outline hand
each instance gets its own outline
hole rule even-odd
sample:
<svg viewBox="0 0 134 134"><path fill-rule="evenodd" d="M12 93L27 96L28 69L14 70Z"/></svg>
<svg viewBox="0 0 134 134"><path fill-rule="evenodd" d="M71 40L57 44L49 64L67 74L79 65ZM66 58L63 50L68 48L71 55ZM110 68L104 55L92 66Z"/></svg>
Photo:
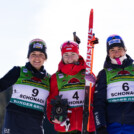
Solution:
<svg viewBox="0 0 134 134"><path fill-rule="evenodd" d="M59 124L61 125L59 126L65 126L65 131L67 132L68 131L70 126L70 121L68 117L65 121L61 122L56 119L52 120L52 122Z"/></svg>
<svg viewBox="0 0 134 134"><path fill-rule="evenodd" d="M85 80L87 80L87 86L91 85L90 84L91 82L93 87L96 81L96 79L94 75L92 74L85 74Z"/></svg>
<svg viewBox="0 0 134 134"><path fill-rule="evenodd" d="M65 121L60 124L60 126L65 126L65 131L67 132L69 130L70 126L70 121L68 117Z"/></svg>
<svg viewBox="0 0 134 134"><path fill-rule="evenodd" d="M99 42L99 39L95 37L92 41L91 39L91 43L96 44L100 43Z"/></svg>
<svg viewBox="0 0 134 134"><path fill-rule="evenodd" d="M99 39L95 37L95 34L93 34L93 37L90 41L91 44L98 44L99 43Z"/></svg>
<svg viewBox="0 0 134 134"><path fill-rule="evenodd" d="M51 121L55 123L57 124L60 124L61 122L59 120L55 119Z"/></svg>
<svg viewBox="0 0 134 134"><path fill-rule="evenodd" d="M106 127L102 127L98 129L97 130L97 134L108 134Z"/></svg>
<svg viewBox="0 0 134 134"><path fill-rule="evenodd" d="M68 118L62 122L55 118L53 118L55 119L51 121L54 123L59 124L63 124L63 122L65 122ZM72 113L72 111L71 110L67 110L67 113ZM59 117L62 118L62 117L63 116Z"/></svg>

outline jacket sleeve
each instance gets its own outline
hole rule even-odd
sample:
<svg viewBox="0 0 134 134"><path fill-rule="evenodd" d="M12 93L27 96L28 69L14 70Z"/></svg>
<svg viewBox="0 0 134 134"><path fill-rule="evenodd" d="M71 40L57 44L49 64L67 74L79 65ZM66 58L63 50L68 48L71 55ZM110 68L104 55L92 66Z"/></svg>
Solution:
<svg viewBox="0 0 134 134"><path fill-rule="evenodd" d="M20 67L15 67L17 66L14 67L4 76L0 79L0 92L5 90L12 86L17 80L19 78L20 74Z"/></svg>
<svg viewBox="0 0 134 134"><path fill-rule="evenodd" d="M55 95L56 96L59 94L57 82L56 74L54 74L51 76L50 83L50 91L47 101L47 117L48 119L52 124L51 119L51 115L52 105L50 104L52 99L55 99Z"/></svg>
<svg viewBox="0 0 134 134"><path fill-rule="evenodd" d="M105 127L106 125L106 101L107 103L106 99L107 89L106 74L105 70L103 69L104 70L100 71L99 75L98 75L96 84L95 88L94 97L93 103L94 107L94 111L93 109L94 114L96 129L100 128L101 127Z"/></svg>

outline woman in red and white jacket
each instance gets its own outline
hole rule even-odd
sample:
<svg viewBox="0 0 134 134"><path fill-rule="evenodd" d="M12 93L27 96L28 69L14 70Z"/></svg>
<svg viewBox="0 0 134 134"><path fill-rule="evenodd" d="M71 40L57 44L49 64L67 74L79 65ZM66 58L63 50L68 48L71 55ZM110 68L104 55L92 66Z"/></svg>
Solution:
<svg viewBox="0 0 134 134"><path fill-rule="evenodd" d="M61 134L63 133L70 134L81 134L82 127L83 113L84 96L85 92L84 88L85 84L85 72L86 64L82 56L80 55L79 54L79 46L76 42L72 41L67 41L62 44L61 49L62 58L58 66L58 71L54 74L53 74L51 78L50 89L50 94L48 98L47 105L47 115L50 122L54 123L55 130ZM63 122L61 122L57 119L52 119L52 108L51 101L53 98L54 100L56 95L62 95L62 98L68 100L69 107L67 117L67 119L70 123L70 125L67 130L66 128L63 124ZM95 127L93 114L92 109L93 111L93 107L91 107L90 117L90 121L89 134L94 134L95 132ZM92 76L90 76L91 81L94 83L95 83L95 78ZM92 104L94 89L94 87L92 87L92 97L91 102Z"/></svg>

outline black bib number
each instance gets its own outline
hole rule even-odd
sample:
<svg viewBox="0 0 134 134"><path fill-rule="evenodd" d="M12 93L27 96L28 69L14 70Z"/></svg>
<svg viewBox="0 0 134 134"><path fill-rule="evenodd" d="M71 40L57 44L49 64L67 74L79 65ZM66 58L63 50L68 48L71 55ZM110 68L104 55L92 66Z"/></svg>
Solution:
<svg viewBox="0 0 134 134"><path fill-rule="evenodd" d="M129 84L127 83L123 83L122 88L124 91L128 91L129 89Z"/></svg>
<svg viewBox="0 0 134 134"><path fill-rule="evenodd" d="M32 92L33 93L32 96L35 97L38 95L39 91L38 89L33 89Z"/></svg>
<svg viewBox="0 0 134 134"><path fill-rule="evenodd" d="M76 91L73 96L72 98L78 100L79 99L78 92L79 91Z"/></svg>

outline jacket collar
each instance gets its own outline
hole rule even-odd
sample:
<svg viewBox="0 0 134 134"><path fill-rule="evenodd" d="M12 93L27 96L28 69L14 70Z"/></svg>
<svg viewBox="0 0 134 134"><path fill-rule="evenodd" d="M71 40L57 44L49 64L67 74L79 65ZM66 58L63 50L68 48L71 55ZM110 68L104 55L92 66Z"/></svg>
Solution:
<svg viewBox="0 0 134 134"><path fill-rule="evenodd" d="M46 75L46 70L45 70L43 65L39 71L34 68L30 63L31 62L27 62L25 66L28 70L32 72L33 75L38 78L43 79Z"/></svg>
<svg viewBox="0 0 134 134"><path fill-rule="evenodd" d="M112 69L118 68L122 68L123 69L128 66L132 64L133 63L133 59L128 55L126 55L127 59L124 60L122 64L123 65L112 64L110 59L109 56L107 56L105 61L104 64L104 68L114 68Z"/></svg>
<svg viewBox="0 0 134 134"><path fill-rule="evenodd" d="M79 56L79 60L77 64L64 64L62 60L60 62L58 66L58 71L59 71L68 75L74 75L78 73L80 71L86 68L86 64L82 56Z"/></svg>

